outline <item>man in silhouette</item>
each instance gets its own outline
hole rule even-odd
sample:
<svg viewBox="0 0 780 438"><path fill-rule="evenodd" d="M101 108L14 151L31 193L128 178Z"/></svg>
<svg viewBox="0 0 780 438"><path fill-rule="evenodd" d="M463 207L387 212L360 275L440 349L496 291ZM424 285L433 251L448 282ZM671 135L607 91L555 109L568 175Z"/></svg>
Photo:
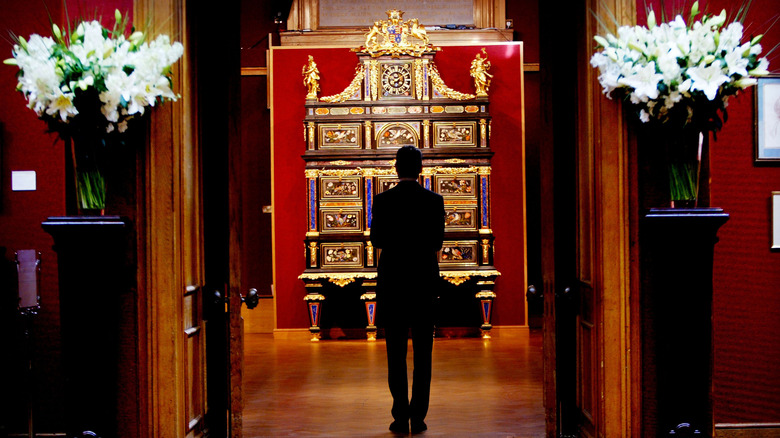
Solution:
<svg viewBox="0 0 780 438"><path fill-rule="evenodd" d="M400 180L396 186L376 196L373 203L371 230L371 241L375 247L381 249L378 263L377 304L385 330L388 370L388 382L393 401L391 413L394 419L389 430L401 433L408 433L410 419L412 432L417 433L427 429L424 419L427 413L429 403L433 338L433 300L440 282L437 255L443 244L445 214L442 196L420 186L418 180L422 167L422 153L414 146L404 146L397 151L395 167ZM408 397L407 370L406 358L409 330L412 334L414 367L411 402Z"/></svg>

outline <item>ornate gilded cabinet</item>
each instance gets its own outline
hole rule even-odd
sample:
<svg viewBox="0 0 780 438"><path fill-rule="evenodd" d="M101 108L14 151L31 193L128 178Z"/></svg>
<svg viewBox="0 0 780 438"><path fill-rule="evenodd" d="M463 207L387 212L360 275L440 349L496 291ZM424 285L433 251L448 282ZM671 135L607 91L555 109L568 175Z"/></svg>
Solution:
<svg viewBox="0 0 780 438"><path fill-rule="evenodd" d="M486 53L476 48L470 71L477 92L470 94L455 91L445 84L433 61L438 49L429 44L424 30L415 19L403 21L401 11L390 10L386 21L377 21L366 36L366 45L356 49L358 61L355 75L346 89L337 95L318 97L320 74L313 56L303 68L304 83L308 88L304 126L307 208L306 269L299 278L305 282L312 340L319 340L320 318L326 298L348 284L359 284L366 310L368 339L376 339L375 318L379 315L375 299L377 252L370 242L372 197L396 185L394 162L396 150L405 145L414 145L423 151L422 185L444 196L446 214L444 246L439 254L441 276L457 287L471 288L481 311L483 337L489 337L495 280L500 274L493 266L494 238L491 228L491 179L490 118L488 92L491 75Z"/></svg>

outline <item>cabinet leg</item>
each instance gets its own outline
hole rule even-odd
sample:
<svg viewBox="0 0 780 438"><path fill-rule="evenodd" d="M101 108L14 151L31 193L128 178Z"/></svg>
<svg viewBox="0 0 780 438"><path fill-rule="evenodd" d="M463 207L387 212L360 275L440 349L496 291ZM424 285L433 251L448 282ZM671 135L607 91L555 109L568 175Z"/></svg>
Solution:
<svg viewBox="0 0 780 438"><path fill-rule="evenodd" d="M375 324L376 306L376 294L371 292L363 294L360 298L365 304L365 306L368 324L366 328L367 341L376 341L377 328Z"/></svg>
<svg viewBox="0 0 780 438"><path fill-rule="evenodd" d="M491 322L493 302L496 296L495 292L489 291L481 291L474 296L479 299L482 318L483 322L481 326L481 335L483 339L487 339L491 338L491 332L492 326Z"/></svg>
<svg viewBox="0 0 780 438"><path fill-rule="evenodd" d="M322 307L325 298L322 294L310 293L303 298L307 302L310 320L310 332L312 336L311 341L315 342L320 340L321 336L319 327Z"/></svg>

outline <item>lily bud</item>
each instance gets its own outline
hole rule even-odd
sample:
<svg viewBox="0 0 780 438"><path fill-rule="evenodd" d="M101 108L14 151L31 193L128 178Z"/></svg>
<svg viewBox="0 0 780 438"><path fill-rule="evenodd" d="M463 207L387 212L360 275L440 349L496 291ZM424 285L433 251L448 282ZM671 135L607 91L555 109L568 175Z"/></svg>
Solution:
<svg viewBox="0 0 780 438"><path fill-rule="evenodd" d="M140 31L136 31L130 35L129 39L132 43L136 45L141 43L142 42L144 38L144 34Z"/></svg>
<svg viewBox="0 0 780 438"><path fill-rule="evenodd" d="M645 52L645 48L643 47L638 46L632 42L629 42L627 47L638 52L643 53Z"/></svg>
<svg viewBox="0 0 780 438"><path fill-rule="evenodd" d="M2 62L6 65L18 65L18 63L16 59L14 58L9 58L7 59L6 59Z"/></svg>
<svg viewBox="0 0 780 438"><path fill-rule="evenodd" d="M655 15L653 10L650 10L648 15L647 18L647 23L648 29L652 29L656 26L656 22Z"/></svg>
<svg viewBox="0 0 780 438"><path fill-rule="evenodd" d="M713 18L707 23L714 27L718 27L722 26L725 22L726 18L726 12L724 8L718 16L711 17Z"/></svg>
<svg viewBox="0 0 780 438"><path fill-rule="evenodd" d="M762 34L753 38L750 43L752 45L758 44L760 42L764 35Z"/></svg>
<svg viewBox="0 0 780 438"><path fill-rule="evenodd" d="M741 89L744 89L757 84L757 79L753 78L749 78L745 77L746 78L741 78L735 82L735 85Z"/></svg>
<svg viewBox="0 0 780 438"><path fill-rule="evenodd" d="M600 36L596 35L595 37L594 35L594 40L601 46L605 48L610 46L606 39Z"/></svg>
<svg viewBox="0 0 780 438"><path fill-rule="evenodd" d="M715 61L716 57L713 55L708 55L704 57L702 61L703 64L708 65Z"/></svg>
<svg viewBox="0 0 780 438"><path fill-rule="evenodd" d="M691 7L690 17L689 22L693 24L695 16L699 14L698 0L696 1L695 1Z"/></svg>
<svg viewBox="0 0 780 438"><path fill-rule="evenodd" d="M27 50L27 42L24 37L19 36L21 37L17 38L19 39L19 44L26 52Z"/></svg>
<svg viewBox="0 0 780 438"><path fill-rule="evenodd" d="M60 41L62 40L62 36L61 32L59 28L56 24L53 23L52 26L53 35L54 35L56 40Z"/></svg>
<svg viewBox="0 0 780 438"><path fill-rule="evenodd" d="M768 68L769 64L766 58L761 58L759 61L759 65L754 69L747 72L752 76L765 76L769 74Z"/></svg>
<svg viewBox="0 0 780 438"><path fill-rule="evenodd" d="M121 12L117 9L115 9L115 20L117 23L121 22L122 16Z"/></svg>

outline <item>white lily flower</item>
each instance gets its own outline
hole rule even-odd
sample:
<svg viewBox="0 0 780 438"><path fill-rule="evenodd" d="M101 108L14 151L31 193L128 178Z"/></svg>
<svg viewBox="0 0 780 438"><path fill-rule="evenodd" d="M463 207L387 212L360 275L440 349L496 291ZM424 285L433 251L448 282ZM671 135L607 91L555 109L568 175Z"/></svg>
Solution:
<svg viewBox="0 0 780 438"><path fill-rule="evenodd" d="M706 67L700 66L689 69L688 74L692 81L691 90L699 90L703 92L710 101L714 100L721 85L729 81L729 77L723 74L720 62L716 62Z"/></svg>
<svg viewBox="0 0 780 438"><path fill-rule="evenodd" d="M651 62L645 66L634 66L632 69L632 75L627 77L619 78L618 83L626 85L633 88L632 96L644 101L646 99L656 99L658 96L658 83L663 79L663 75L656 73L655 62Z"/></svg>
<svg viewBox="0 0 780 438"><path fill-rule="evenodd" d="M77 115L79 112L73 104L73 94L64 94L61 91L53 96L47 109L45 110L46 114L53 116L59 116L64 123L69 117Z"/></svg>
<svg viewBox="0 0 780 438"><path fill-rule="evenodd" d="M724 59L728 68L728 75L731 76L735 74L742 76L748 76L747 68L749 63L748 59L742 57L738 49L736 49L726 54Z"/></svg>
<svg viewBox="0 0 780 438"><path fill-rule="evenodd" d="M732 51L739 46L743 35L743 25L739 22L733 22L721 32L718 44L717 51Z"/></svg>

